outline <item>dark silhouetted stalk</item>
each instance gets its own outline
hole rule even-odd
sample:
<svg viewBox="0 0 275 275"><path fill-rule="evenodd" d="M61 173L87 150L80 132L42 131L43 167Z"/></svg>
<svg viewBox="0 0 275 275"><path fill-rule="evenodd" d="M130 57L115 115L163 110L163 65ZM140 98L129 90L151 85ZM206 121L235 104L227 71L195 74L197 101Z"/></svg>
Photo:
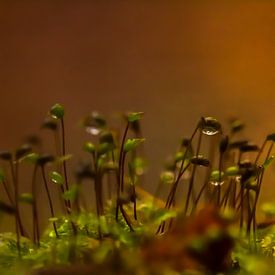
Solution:
<svg viewBox="0 0 275 275"><path fill-rule="evenodd" d="M133 197L134 211L134 219L137 220L137 209L136 194L135 185L133 185Z"/></svg>
<svg viewBox="0 0 275 275"><path fill-rule="evenodd" d="M135 231L134 230L132 226L129 218L127 214L123 208L123 205L120 203L119 205L120 211L126 223L131 231Z"/></svg>
<svg viewBox="0 0 275 275"><path fill-rule="evenodd" d="M53 204L50 193L48 186L46 177L45 173L45 169L44 165L41 165L42 178L43 178L44 185L46 192L47 196L50 209L51 215L51 217L55 217L54 209ZM53 226L56 237L59 238L55 221L53 221Z"/></svg>
<svg viewBox="0 0 275 275"><path fill-rule="evenodd" d="M36 182L36 178L38 166L39 165L35 164L32 179L32 185L31 183L32 188L32 192L33 202L32 206L33 224L33 233L34 243L40 246L40 238L39 225L37 207L37 199Z"/></svg>
<svg viewBox="0 0 275 275"><path fill-rule="evenodd" d="M14 189L14 205L17 213L15 216L17 220L17 222L16 223L19 228L20 234L23 236L27 236L26 232L23 226L19 210L18 199L18 180L17 176L18 172L18 164L16 160L15 165L15 167L14 167L12 158L9 163L10 163L10 167Z"/></svg>
<svg viewBox="0 0 275 275"><path fill-rule="evenodd" d="M244 211L244 184L246 183L242 182L241 181L240 198L240 229L244 228L243 227Z"/></svg>
<svg viewBox="0 0 275 275"><path fill-rule="evenodd" d="M66 156L66 152L65 135L64 118L62 116L61 121L61 131L62 147L62 155L65 156ZM69 189L68 179L67 172L66 162L64 159L63 164L63 168L65 184L66 191L70 190ZM67 202L67 205L70 209L71 207L71 203L69 199Z"/></svg>
<svg viewBox="0 0 275 275"><path fill-rule="evenodd" d="M11 193L10 195L10 191L7 184L6 180L2 180L2 183L6 194L9 200L10 204L14 206L14 202Z"/></svg>
<svg viewBox="0 0 275 275"><path fill-rule="evenodd" d="M184 211L184 212L186 216L189 206L190 199L193 188L195 176L196 171L197 167L198 166L194 165L192 170L191 177L189 183L188 189ZM200 149L201 145L202 135L202 131L200 131L197 147L196 152L196 156L200 155L199 154Z"/></svg>
<svg viewBox="0 0 275 275"><path fill-rule="evenodd" d="M116 214L116 220L118 220L119 204L118 200L119 200L121 190L123 190L122 183L121 185L122 178L124 175L123 173L122 175L122 170L123 152L124 154L123 150L124 146L128 131L130 124L128 120L126 127L124 131L123 137L121 143L119 155L119 162L117 176L117 197Z"/></svg>
<svg viewBox="0 0 275 275"><path fill-rule="evenodd" d="M265 139L262 145L259 150L257 155L255 159L255 164L257 164L260 157L262 153L263 152L265 147L267 143L267 139Z"/></svg>
<svg viewBox="0 0 275 275"><path fill-rule="evenodd" d="M192 144L192 142L200 126L200 123L198 123L198 124L191 136L191 137L188 141L188 143L182 159L178 174L171 188L170 192L166 201L165 208L167 208L170 203L170 201L173 202L176 190L179 182L182 176L187 169L184 167L184 163L187 157L187 154L191 148ZM156 234L157 234L164 231L165 227L165 221L163 221L159 226L156 232Z"/></svg>
<svg viewBox="0 0 275 275"><path fill-rule="evenodd" d="M12 172L14 180L14 198L16 214L15 213L16 221L16 239L18 254L18 255L21 259L21 253L20 236L20 231L22 235L22 231L21 230L23 230L20 226L20 218L18 200L18 180L17 175L18 177L17 170L18 172L17 166L18 168L17 161L15 165L16 166L14 170L12 162L11 164L12 168Z"/></svg>
<svg viewBox="0 0 275 275"><path fill-rule="evenodd" d="M222 173L222 163L223 153L220 153L219 162L219 183L217 187L218 191L217 198L217 205L220 206L221 194L221 189Z"/></svg>

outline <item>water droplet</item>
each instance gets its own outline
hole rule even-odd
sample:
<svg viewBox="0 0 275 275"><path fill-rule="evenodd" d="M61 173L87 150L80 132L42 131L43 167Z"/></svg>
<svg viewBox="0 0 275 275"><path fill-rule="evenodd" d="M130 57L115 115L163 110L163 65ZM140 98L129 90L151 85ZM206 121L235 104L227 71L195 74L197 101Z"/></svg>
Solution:
<svg viewBox="0 0 275 275"><path fill-rule="evenodd" d="M241 176L236 176L235 179L237 183L238 181L238 184L241 180Z"/></svg>
<svg viewBox="0 0 275 275"><path fill-rule="evenodd" d="M57 182L59 181L54 178L51 179L53 183L59 183Z"/></svg>
<svg viewBox="0 0 275 275"><path fill-rule="evenodd" d="M206 135L211 136L216 135L219 131L217 129L210 127L206 127L202 129L202 133Z"/></svg>
<svg viewBox="0 0 275 275"><path fill-rule="evenodd" d="M209 136L212 136L220 132L221 130L221 125L215 118L211 117L204 117L203 119L202 117L200 128L201 126L202 133Z"/></svg>
<svg viewBox="0 0 275 275"><path fill-rule="evenodd" d="M87 128L86 126L86 130L89 134L94 135L98 135L100 133L100 129L99 129L96 127L92 126L88 126Z"/></svg>
<svg viewBox="0 0 275 275"><path fill-rule="evenodd" d="M210 181L210 184L214 186L222 186L224 183L224 181Z"/></svg>

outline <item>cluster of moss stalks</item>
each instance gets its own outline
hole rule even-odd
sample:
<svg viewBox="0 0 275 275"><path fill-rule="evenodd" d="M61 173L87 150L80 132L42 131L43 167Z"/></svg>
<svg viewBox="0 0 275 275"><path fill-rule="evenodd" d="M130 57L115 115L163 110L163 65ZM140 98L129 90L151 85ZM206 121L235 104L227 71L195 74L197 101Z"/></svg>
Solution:
<svg viewBox="0 0 275 275"><path fill-rule="evenodd" d="M244 127L243 123L237 119L230 121L228 134L224 133L223 126L213 117L201 117L190 137L182 139L177 151L166 164L164 170L161 174L155 195L147 194L139 185L143 180L146 163L140 153L143 141L140 123L144 113L133 112L123 115L124 129L120 131L111 128L103 116L94 112L83 119L82 124L91 139L83 144L83 149L87 154L87 159L79 163L74 173L75 177L70 179L66 163L73 157L67 154L64 117L64 106L55 103L41 127L52 132L56 152L52 154L43 153L40 139L36 136L30 136L25 144L13 151L0 151L1 166L0 177L2 197L0 204L0 210L3 214L14 217L15 233L0 233L0 258L1 274L29 274L33 272L39 274L71 274L75 272L82 274L167 274L259 274L247 259L256 255L266 255L272 259L275 245L272 228L275 211L273 206L266 207L270 218L263 223L258 223L256 214L264 176L267 168L274 158L271 154L275 139L275 133L267 135L261 146L238 138ZM33 168L29 193L21 193L19 173L21 163L28 163ZM40 209L48 207L50 215L48 228L42 230ZM22 215L22 203L30 205L31 228L26 228L26 222ZM40 203L38 191L43 186L46 203ZM207 151L207 157L202 155L201 151ZM59 199L53 200L53 192ZM160 195L165 196L165 200L159 199Z"/></svg>

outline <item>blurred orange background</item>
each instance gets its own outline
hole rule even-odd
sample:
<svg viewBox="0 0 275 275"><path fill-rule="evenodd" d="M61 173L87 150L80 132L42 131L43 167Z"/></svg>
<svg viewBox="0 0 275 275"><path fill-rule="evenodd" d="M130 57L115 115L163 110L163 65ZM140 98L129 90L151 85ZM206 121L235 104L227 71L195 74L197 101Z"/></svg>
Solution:
<svg viewBox="0 0 275 275"><path fill-rule="evenodd" d="M230 116L238 116L247 123L246 134L260 143L267 134L275 130L275 72L275 1L174 1L168 0L150 1L87 1L83 0L73 1L67 0L27 1L1 0L0 5L0 120L1 126L0 145L1 149L12 148L20 144L22 137L30 133L38 132L40 124L52 104L59 102L66 106L66 129L68 133L68 151L76 155L81 150L83 139L82 129L78 127L79 119L94 109L108 115L129 110L144 111L143 132L146 139L145 151L150 167L147 178L148 189L153 191L166 156L175 151L181 137L190 135L195 124L202 115L216 116L223 123ZM265 186L274 189L275 179L274 172L272 177L266 181ZM264 193L264 198L272 201L275 191Z"/></svg>

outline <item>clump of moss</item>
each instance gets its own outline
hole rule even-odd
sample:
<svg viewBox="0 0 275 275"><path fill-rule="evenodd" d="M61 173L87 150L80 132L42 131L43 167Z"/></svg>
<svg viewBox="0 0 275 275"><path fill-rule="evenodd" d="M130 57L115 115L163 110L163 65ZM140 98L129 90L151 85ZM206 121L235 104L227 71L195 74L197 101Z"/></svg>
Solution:
<svg viewBox="0 0 275 275"><path fill-rule="evenodd" d="M274 159L272 152L275 139L275 134L267 135L261 146L239 138L239 132L243 131L244 125L240 120L231 120L227 131L217 119L210 117L201 117L190 137L183 138L176 153L172 156L162 172L155 196L149 194L139 186L143 179L146 168L146 163L141 154L144 141L141 129L142 112L131 112L123 115L124 128L121 132L111 127L105 118L101 114L94 112L84 118L82 124L89 136L82 147L87 157L76 167L74 180L69 177L67 163L72 157L66 149L65 109L61 104L54 104L41 127L53 133L55 152L46 152L38 136L30 136L23 145L11 152L5 151L0 152L1 166L0 179L5 197L0 200L0 213L12 216L16 222L14 232L0 233L0 264L1 274L71 274L75 272L82 274L100 273L111 274L270 274L275 270L270 262L274 257L275 238L273 204L264 205L266 220L258 224L257 217L258 203L262 188L264 175ZM22 163L29 163L33 170L30 193L19 193L19 171ZM40 202L38 200L38 184L43 184L47 203L42 207L48 207L50 215L47 228L41 228ZM31 205L32 228L27 228L21 214L21 203ZM210 148L207 156L202 155L201 150L202 146ZM169 188L164 201L158 196ZM59 197L60 207L52 197Z"/></svg>

